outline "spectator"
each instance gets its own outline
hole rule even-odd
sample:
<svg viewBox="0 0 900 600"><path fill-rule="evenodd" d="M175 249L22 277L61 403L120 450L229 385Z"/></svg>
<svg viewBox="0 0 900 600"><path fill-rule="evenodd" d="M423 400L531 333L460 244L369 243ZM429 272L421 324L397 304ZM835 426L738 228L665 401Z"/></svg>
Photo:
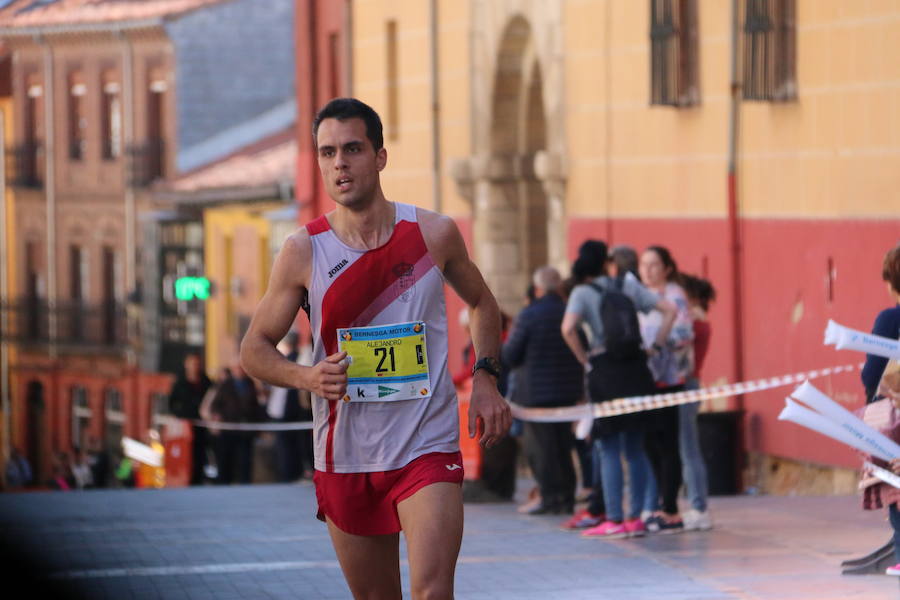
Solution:
<svg viewBox="0 0 900 600"><path fill-rule="evenodd" d="M642 254L639 269L642 281L651 290L677 308L676 317L669 333L660 340L659 332L663 326L663 314L656 311L640 315L641 332L645 345L656 350L649 356L649 365L659 394L683 391L688 378L693 372L693 327L686 296L678 282L679 276L677 265L668 250L661 246L651 246ZM655 480L648 489L645 507L653 513L645 520L648 530L668 533L684 530L684 525L678 506L678 493L681 485L682 469L679 445L679 406L672 406L651 411L652 421L646 437L647 454L655 474ZM661 511L659 502L661 496Z"/></svg>
<svg viewBox="0 0 900 600"><path fill-rule="evenodd" d="M893 306L880 312L876 318L872 330L873 334L894 339L900 338L900 292L900 244L886 253L883 263L882 272L882 279L886 284ZM879 385L888 363L887 358L868 354L861 375L867 402L872 402L877 397Z"/></svg>
<svg viewBox="0 0 900 600"><path fill-rule="evenodd" d="M304 442L308 441L309 431L288 430L275 432L275 448L276 476L281 483L293 482L303 477ZM267 403L267 412L270 418L277 422L297 422L303 420L311 420L311 414L304 414L299 401L299 390L272 386ZM299 338L295 332L290 332L279 345L279 349L291 362L299 362Z"/></svg>
<svg viewBox="0 0 900 600"><path fill-rule="evenodd" d="M674 319L675 308L642 285L634 277L626 277L618 282L606 276L607 260L607 246L601 241L587 241L579 250L579 256L573 269L593 278L590 284L575 287L569 299L562 325L562 334L572 352L587 370L588 393L592 402L603 402L617 398L652 393L653 381L648 368L646 355L640 345L635 308L643 312L657 309L665 315L654 344L665 340ZM596 526L585 530L582 535L589 537L614 538L643 535L645 528L639 517L649 474L643 447L644 414L637 413L596 419L592 432L595 450L593 460L601 465L603 491L606 511L605 520ZM630 312L625 323L633 332L627 352L611 352L604 319L604 304L608 300L612 305L625 306ZM627 521L623 508L624 480L622 466L623 454L629 468L631 496ZM585 349L577 332L584 322L589 330L589 351ZM620 303L625 297L630 302Z"/></svg>
<svg viewBox="0 0 900 600"><path fill-rule="evenodd" d="M199 408L204 397L211 385L211 381L204 371L201 356L197 353L190 353L184 358L183 369L174 383L169 394L169 408L173 415L181 419L196 420L200 419ZM196 424L192 424L191 485L201 485L205 480L204 474L207 461L207 449L209 442L208 430L204 427Z"/></svg>
<svg viewBox="0 0 900 600"><path fill-rule="evenodd" d="M81 449L76 447L73 451L70 468L76 488L80 490L93 487L93 481L91 469L86 457Z"/></svg>
<svg viewBox="0 0 900 600"><path fill-rule="evenodd" d="M87 441L87 461L91 471L91 476L94 487L101 488L107 487L110 464L109 454L100 442L98 438L94 436L88 436Z"/></svg>
<svg viewBox="0 0 900 600"><path fill-rule="evenodd" d="M12 447L9 459L6 464L5 477L6 490L14 490L21 489L27 486L32 482L33 474L31 467L27 459L20 452L17 447Z"/></svg>
<svg viewBox="0 0 900 600"><path fill-rule="evenodd" d="M880 312L876 318L872 330L873 334L894 339L900 338L900 244L886 252L882 268L882 278L885 283L893 306ZM888 372L889 359L868 354L861 376L868 404L884 397L886 402L892 402L896 410L900 408L900 371ZM893 531L894 554L897 563L886 570L887 575L900 576L900 509L897 504L900 500L900 490L879 482L865 488L863 505L865 509L876 509L888 505L889 518ZM900 441L900 424L894 422L890 431L883 431L896 441ZM891 470L900 475L900 460L894 459L890 464Z"/></svg>
<svg viewBox="0 0 900 600"><path fill-rule="evenodd" d="M611 266L614 272L609 273L611 277L624 277L629 273L636 277L639 277L639 260L637 252L633 247L626 245L617 245L612 248L610 252L610 256L612 264Z"/></svg>
<svg viewBox="0 0 900 600"><path fill-rule="evenodd" d="M688 530L707 530L712 528L712 520L707 507L708 487L706 466L700 447L697 423L700 402L679 405L679 444L683 478L686 485L689 503L691 508L683 514L684 527ZM693 321L693 329L694 369L686 384L686 390L695 390L700 388L700 373L710 344L711 330L707 315L711 301L715 301L716 293L710 282L705 279L683 273L681 280L687 297Z"/></svg>
<svg viewBox="0 0 900 600"><path fill-rule="evenodd" d="M51 465L51 476L48 485L51 489L62 491L70 491L74 486L74 479L69 468L70 462L69 455L65 452L56 452Z"/></svg>
<svg viewBox="0 0 900 600"><path fill-rule="evenodd" d="M524 387L529 392L518 400L532 407L556 407L573 405L580 399L582 392L583 369L567 346L560 332L566 306L560 294L561 278L556 269L546 266L538 269L533 278L535 300L519 314L509 338L503 347L502 356L505 365L511 368L524 367L517 375L522 378L516 381L517 387ZM525 421L523 434L526 454L540 491L541 502L527 511L528 514L571 513L574 507L575 493L575 473L572 457L574 437L570 423L539 423Z"/></svg>
<svg viewBox="0 0 900 600"><path fill-rule="evenodd" d="M201 413L207 420L232 424L246 424L258 422L261 411L255 382L245 374L239 362L235 360L230 369L224 371L224 377L204 400L205 406L201 406ZM246 484L252 483L252 463L255 432L225 428L219 431L215 438L216 458L218 473L217 484L239 483Z"/></svg>

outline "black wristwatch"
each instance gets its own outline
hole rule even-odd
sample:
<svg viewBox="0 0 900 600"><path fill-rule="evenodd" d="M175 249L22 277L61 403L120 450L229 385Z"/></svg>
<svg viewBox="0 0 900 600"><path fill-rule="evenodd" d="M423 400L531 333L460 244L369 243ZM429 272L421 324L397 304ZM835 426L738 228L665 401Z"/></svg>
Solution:
<svg viewBox="0 0 900 600"><path fill-rule="evenodd" d="M472 371L473 377L477 370L482 369L497 378L500 376L501 366L499 361L493 357L483 357L476 362Z"/></svg>

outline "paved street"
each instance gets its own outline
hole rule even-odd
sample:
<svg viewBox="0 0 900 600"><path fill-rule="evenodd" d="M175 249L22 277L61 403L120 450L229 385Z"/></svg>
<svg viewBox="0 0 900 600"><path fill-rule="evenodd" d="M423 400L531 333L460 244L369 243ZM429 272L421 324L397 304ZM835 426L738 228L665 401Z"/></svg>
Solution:
<svg viewBox="0 0 900 600"><path fill-rule="evenodd" d="M466 532L457 573L457 598L469 600L508 599L648 599L855 598L873 600L899 597L897 579L884 576L840 576L839 562L880 546L890 535L883 513L861 512L856 498L729 497L713 499L716 530L622 541L585 540L556 528L559 517L522 517L509 505L466 505ZM31 586L55 585L66 591L65 597L110 598L225 599L350 598L323 525L313 518L314 496L310 483L297 485L56 493L0 494L0 523L5 541L40 552L39 580Z"/></svg>

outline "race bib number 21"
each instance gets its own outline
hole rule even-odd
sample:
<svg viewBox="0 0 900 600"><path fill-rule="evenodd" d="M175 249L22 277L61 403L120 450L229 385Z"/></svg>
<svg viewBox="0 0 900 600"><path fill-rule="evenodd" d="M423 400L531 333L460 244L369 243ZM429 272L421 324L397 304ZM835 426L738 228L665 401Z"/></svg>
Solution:
<svg viewBox="0 0 900 600"><path fill-rule="evenodd" d="M425 322L411 322L391 325L337 329L339 351L347 351L349 359L347 391L343 401L355 401L380 402L428 398L432 394L427 356Z"/></svg>

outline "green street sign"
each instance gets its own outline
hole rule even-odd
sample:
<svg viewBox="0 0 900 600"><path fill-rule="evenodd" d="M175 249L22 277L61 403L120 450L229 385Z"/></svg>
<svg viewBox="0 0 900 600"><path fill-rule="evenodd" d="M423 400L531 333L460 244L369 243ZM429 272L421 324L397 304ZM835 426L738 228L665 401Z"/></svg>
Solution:
<svg viewBox="0 0 900 600"><path fill-rule="evenodd" d="M189 301L194 299L205 300L209 298L210 292L210 281L204 277L181 277L175 281L175 295L178 300L185 301Z"/></svg>

